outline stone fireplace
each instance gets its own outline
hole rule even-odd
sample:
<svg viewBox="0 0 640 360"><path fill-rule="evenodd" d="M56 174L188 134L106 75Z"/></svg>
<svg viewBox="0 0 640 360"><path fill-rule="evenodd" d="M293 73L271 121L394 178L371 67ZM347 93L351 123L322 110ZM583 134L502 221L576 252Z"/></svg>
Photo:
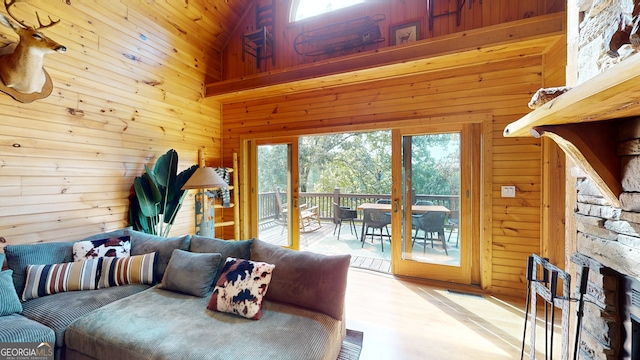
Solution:
<svg viewBox="0 0 640 360"><path fill-rule="evenodd" d="M575 236L574 249L580 256L589 260L589 278L580 344L580 359L640 359L640 171L640 107L635 116L606 121L617 131L617 141L613 142L620 166L620 186L619 203L611 203L587 173L573 168L572 173L575 177L575 204L566 204L573 207L575 219L575 233L567 236ZM633 0L580 0L573 4L570 0L568 7L578 7L579 26L575 85L579 85L607 69L615 66L638 53L629 40L638 11ZM639 98L640 94L628 94L633 98Z"/></svg>
<svg viewBox="0 0 640 360"><path fill-rule="evenodd" d="M640 0L570 0L567 6L567 63L566 80L570 90L540 106L530 113L505 127L503 135L507 137L538 136L554 142L566 155L568 183L566 189L566 222L565 251L572 259L564 262L568 271L573 274L573 290L580 281L582 269L589 272L577 358L602 360L625 359L640 359L640 54ZM575 339L573 335L563 345L571 345ZM553 183L544 190L554 194ZM576 311L570 314L576 326ZM550 162L552 158L545 155L543 161ZM545 175L550 178L554 176L552 172Z"/></svg>

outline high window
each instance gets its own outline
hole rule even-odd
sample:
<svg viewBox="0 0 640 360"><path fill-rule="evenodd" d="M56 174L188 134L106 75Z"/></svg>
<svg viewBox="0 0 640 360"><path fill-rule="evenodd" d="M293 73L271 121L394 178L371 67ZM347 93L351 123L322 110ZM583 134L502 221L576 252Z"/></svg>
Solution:
<svg viewBox="0 0 640 360"><path fill-rule="evenodd" d="M290 21L293 22L309 18L315 16L327 13L364 2L366 0L294 0L292 4L291 18Z"/></svg>

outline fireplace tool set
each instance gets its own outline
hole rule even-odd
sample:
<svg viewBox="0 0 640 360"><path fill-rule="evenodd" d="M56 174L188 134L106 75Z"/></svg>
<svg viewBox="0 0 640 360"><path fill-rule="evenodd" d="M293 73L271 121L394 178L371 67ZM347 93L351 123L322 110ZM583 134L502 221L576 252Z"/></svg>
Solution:
<svg viewBox="0 0 640 360"><path fill-rule="evenodd" d="M540 297L544 302L545 359L553 359L553 353L555 314L557 309L561 309L561 320L562 342L561 358L565 360L569 358L569 326L570 302L577 301L577 312L576 331L573 350L573 360L577 359L584 305L584 296L586 292L589 268L586 264L581 264L582 268L577 298L570 298L570 287L571 275L552 264L548 260L533 253L528 259L527 270L527 294L525 306L525 314L523 335L520 360L523 360L526 340L527 324L529 317L531 330L529 347L530 359L535 359L536 326L538 308L537 302ZM560 295L558 292L560 286L562 290Z"/></svg>

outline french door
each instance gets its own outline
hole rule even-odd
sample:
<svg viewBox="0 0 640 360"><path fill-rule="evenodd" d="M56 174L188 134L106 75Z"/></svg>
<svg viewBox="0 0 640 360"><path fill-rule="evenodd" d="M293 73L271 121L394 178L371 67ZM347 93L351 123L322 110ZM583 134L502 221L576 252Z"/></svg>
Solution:
<svg viewBox="0 0 640 360"><path fill-rule="evenodd" d="M260 140L249 141L249 155L256 160L250 162L252 167L250 173L258 175L250 178L251 197L250 201L253 205L249 207L253 213L250 218L258 221L254 228L258 232L251 235L273 244L294 249L299 249L298 182L298 138L293 139L280 139L272 141ZM259 214L260 209L269 209L269 219L263 219L265 214ZM267 228L260 223L269 224Z"/></svg>
<svg viewBox="0 0 640 360"><path fill-rule="evenodd" d="M478 209L477 191L479 174L479 126L472 124L452 124L430 127L392 130L392 176L393 180L392 195L392 270L394 274L466 284L471 283L472 244L474 209Z"/></svg>

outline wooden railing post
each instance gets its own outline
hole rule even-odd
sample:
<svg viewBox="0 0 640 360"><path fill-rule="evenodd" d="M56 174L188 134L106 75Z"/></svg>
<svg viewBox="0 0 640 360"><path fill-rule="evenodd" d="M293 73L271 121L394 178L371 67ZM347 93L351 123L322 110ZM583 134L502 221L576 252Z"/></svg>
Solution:
<svg viewBox="0 0 640 360"><path fill-rule="evenodd" d="M277 187L275 187L274 196L274 201L273 203L274 207L275 219L279 219L280 217L280 210L277 203L277 200L275 200L276 194L276 192L279 192L279 188Z"/></svg>
<svg viewBox="0 0 640 360"><path fill-rule="evenodd" d="M334 189L333 198L333 202L339 205L340 207L340 189L339 187L335 187ZM334 224L338 224L338 220L334 209L333 214L333 218ZM333 205L332 208L333 210Z"/></svg>

